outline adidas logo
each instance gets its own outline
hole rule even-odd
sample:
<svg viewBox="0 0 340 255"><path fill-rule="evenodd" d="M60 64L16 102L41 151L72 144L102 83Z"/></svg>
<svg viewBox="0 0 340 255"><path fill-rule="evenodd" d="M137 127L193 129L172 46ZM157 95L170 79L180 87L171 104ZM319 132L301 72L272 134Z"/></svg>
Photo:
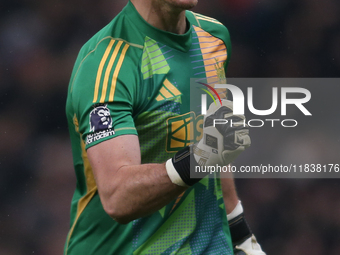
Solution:
<svg viewBox="0 0 340 255"><path fill-rule="evenodd" d="M172 99L176 97L180 96L183 94L167 79L165 79L158 95L156 98L157 101L160 101Z"/></svg>

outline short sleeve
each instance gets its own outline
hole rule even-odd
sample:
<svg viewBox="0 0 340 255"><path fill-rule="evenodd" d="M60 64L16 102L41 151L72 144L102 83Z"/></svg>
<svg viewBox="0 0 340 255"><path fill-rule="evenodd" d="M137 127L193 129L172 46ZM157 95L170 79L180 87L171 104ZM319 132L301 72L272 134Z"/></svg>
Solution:
<svg viewBox="0 0 340 255"><path fill-rule="evenodd" d="M222 40L226 46L227 52L227 58L224 64L225 69L227 69L231 56L232 51L230 35L229 31L226 26L225 26L219 21L213 18L209 17L190 11L186 11L187 18L189 19L190 23L195 25L210 33L214 36Z"/></svg>
<svg viewBox="0 0 340 255"><path fill-rule="evenodd" d="M133 118L133 111L136 100L139 78L137 63L131 56L136 56L133 47L121 40L116 40L109 37L99 42L93 50L89 52L79 66L72 85L72 102L79 125L79 131L85 144L86 149L99 143L118 136L128 134L138 135L137 134Z"/></svg>

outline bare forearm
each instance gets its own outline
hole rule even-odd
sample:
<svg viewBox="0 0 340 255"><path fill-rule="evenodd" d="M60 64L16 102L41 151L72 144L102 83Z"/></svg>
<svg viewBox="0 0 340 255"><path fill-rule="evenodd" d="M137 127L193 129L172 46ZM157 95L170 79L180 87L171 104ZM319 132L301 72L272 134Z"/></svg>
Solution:
<svg viewBox="0 0 340 255"><path fill-rule="evenodd" d="M112 180L108 179L106 180L106 184L101 186L106 188L99 191L105 210L120 223L126 223L130 221L150 214L160 209L174 199L186 189L186 188L173 184L169 178L164 164L144 164L142 165L134 165L124 166L119 169Z"/></svg>
<svg viewBox="0 0 340 255"><path fill-rule="evenodd" d="M223 196L224 202L226 208L227 214L231 213L237 204L239 200L237 194L234 182L234 179L229 176L229 178L221 178L221 183Z"/></svg>

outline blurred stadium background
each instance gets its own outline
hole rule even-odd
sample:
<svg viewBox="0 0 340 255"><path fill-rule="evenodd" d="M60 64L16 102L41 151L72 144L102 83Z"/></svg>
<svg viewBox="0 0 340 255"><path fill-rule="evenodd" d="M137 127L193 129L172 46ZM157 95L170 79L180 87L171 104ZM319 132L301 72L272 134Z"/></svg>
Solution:
<svg viewBox="0 0 340 255"><path fill-rule="evenodd" d="M94 33L110 21L126 4L126 0L58 0L54 1L30 0L0 0L0 198L0 254L9 255L34 254L53 255L62 254L64 243L69 226L70 201L75 185L70 144L64 111L67 87L73 64L79 49ZM232 36L233 53L228 72L228 77L340 77L340 2L336 0L200 0L195 11L218 19L228 27ZM305 255L340 254L340 179L238 179L237 184L250 224L268 255ZM289 162L291 157L317 160L321 163L339 163L338 150L340 141L338 116L340 88L340 83L338 88L323 92L333 100L334 111L327 116L329 121L305 133L287 137L272 133L253 137L253 149L242 158L248 166L258 157L275 157ZM338 162L329 162L335 158Z"/></svg>

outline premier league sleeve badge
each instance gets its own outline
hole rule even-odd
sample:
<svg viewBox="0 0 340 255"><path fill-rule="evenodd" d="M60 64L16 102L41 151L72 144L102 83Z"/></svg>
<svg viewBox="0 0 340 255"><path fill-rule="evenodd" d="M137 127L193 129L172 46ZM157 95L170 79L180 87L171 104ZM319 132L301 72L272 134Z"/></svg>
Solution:
<svg viewBox="0 0 340 255"><path fill-rule="evenodd" d="M86 144L90 144L94 142L115 134L115 131L113 130L112 123L112 118L110 112L110 111L107 107L107 105L97 105L90 113L89 118L90 130L90 134L88 134L86 140Z"/></svg>

